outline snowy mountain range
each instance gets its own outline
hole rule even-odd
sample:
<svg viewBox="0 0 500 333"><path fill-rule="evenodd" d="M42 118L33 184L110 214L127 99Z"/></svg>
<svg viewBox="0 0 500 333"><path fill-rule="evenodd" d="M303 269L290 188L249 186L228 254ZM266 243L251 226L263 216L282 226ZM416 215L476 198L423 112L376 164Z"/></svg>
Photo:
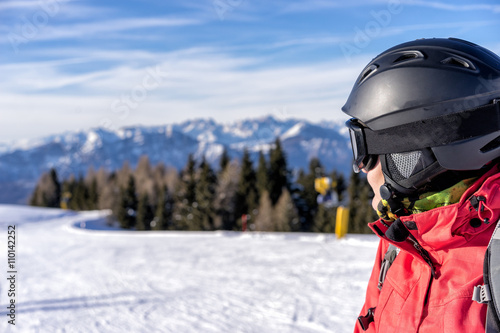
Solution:
<svg viewBox="0 0 500 333"><path fill-rule="evenodd" d="M222 124L210 119L200 119L187 121L183 123L149 127L143 126L126 127L115 131L97 128L86 131L64 133L35 140L15 142L9 145L0 145L0 203L25 203L41 174L53 167L57 169L60 178L66 178L72 175L84 175L91 165L96 170L103 167L109 170L119 169L127 160L133 168L141 156L148 155L152 165L162 162L166 165L181 169L186 163L189 154L193 154L195 158L200 159L204 156L211 163L216 166L225 147L231 158L240 158L245 147L250 151L252 157L256 162L259 151L268 152L276 138L280 137L290 169L307 168L310 158L319 157L326 169L348 173L350 169L351 154L348 137L342 123L328 123L314 124L303 120L291 119L281 120L269 116L264 118L251 119Z"/></svg>

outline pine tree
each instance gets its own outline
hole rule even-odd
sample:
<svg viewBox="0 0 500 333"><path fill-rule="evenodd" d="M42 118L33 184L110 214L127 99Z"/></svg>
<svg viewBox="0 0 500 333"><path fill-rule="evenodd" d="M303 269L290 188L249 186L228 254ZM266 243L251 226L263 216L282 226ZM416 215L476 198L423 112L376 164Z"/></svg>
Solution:
<svg viewBox="0 0 500 333"><path fill-rule="evenodd" d="M196 198L196 163L192 155L189 155L187 163L180 175L180 180L177 184L175 192L176 193L173 217L174 230L192 230L197 228L193 224L194 215L192 210L197 207Z"/></svg>
<svg viewBox="0 0 500 333"><path fill-rule="evenodd" d="M290 193L297 211L299 219L299 229L296 231L301 231L305 232L310 231L310 226L312 223L313 212L309 206L304 198L305 194L303 183L306 178L305 172L300 168L296 176L296 182L290 185Z"/></svg>
<svg viewBox="0 0 500 333"><path fill-rule="evenodd" d="M161 182L159 183L165 184L168 188L171 193L172 193L172 189L175 193L175 189L179 188L179 184L181 181L181 176L177 169L173 168L166 168L164 176Z"/></svg>
<svg viewBox="0 0 500 333"><path fill-rule="evenodd" d="M193 155L189 155L187 165L184 172L182 176L182 180L184 181L186 188L185 198L191 206L196 199L196 181L195 177L196 169L196 163L194 159Z"/></svg>
<svg viewBox="0 0 500 333"><path fill-rule="evenodd" d="M219 161L219 174L223 172L229 164L230 160L226 147L224 147L224 149Z"/></svg>
<svg viewBox="0 0 500 333"><path fill-rule="evenodd" d="M270 163L268 183L269 195L273 206L276 204L284 188L288 188L288 173L286 159L284 152L282 149L280 141L278 137L275 142L274 147L270 152Z"/></svg>
<svg viewBox="0 0 500 333"><path fill-rule="evenodd" d="M159 194L159 199L157 204L157 208L155 214L153 229L156 230L166 230L170 229L171 225L172 212L173 206L173 200L170 194L166 185L165 184Z"/></svg>
<svg viewBox="0 0 500 333"><path fill-rule="evenodd" d="M52 207L56 208L60 207L61 195L61 189L56 170L53 167L50 171L50 180L54 188L52 193L47 193L48 195L48 207Z"/></svg>
<svg viewBox="0 0 500 333"><path fill-rule="evenodd" d="M268 185L269 187L268 178L269 170L266 159L262 151L259 151L259 158L257 171L256 176L256 185L258 192L259 197L264 191L268 191Z"/></svg>
<svg viewBox="0 0 500 333"><path fill-rule="evenodd" d="M29 200L29 205L32 206L40 206L38 199L39 196L40 198L40 192L39 185L36 185L34 190Z"/></svg>
<svg viewBox="0 0 500 333"><path fill-rule="evenodd" d="M324 205L319 205L316 213L314 217L314 222L310 230L314 232L327 233L335 233L336 211L337 207L327 207Z"/></svg>
<svg viewBox="0 0 500 333"><path fill-rule="evenodd" d="M215 195L215 188L217 180L214 172L204 157L199 168L199 173L196 184L195 192L196 204L193 208L193 213L194 217L193 226L196 230L214 230L214 225L215 211L213 207L213 203Z"/></svg>
<svg viewBox="0 0 500 333"><path fill-rule="evenodd" d="M102 185L100 185L101 190L98 196L98 205L99 209L111 209L116 217L120 200L120 187L118 184L117 176L115 172L113 172L106 177L104 176L105 181L102 181Z"/></svg>
<svg viewBox="0 0 500 333"><path fill-rule="evenodd" d="M79 183L79 180L77 180L73 178L72 191L72 198L70 202L70 208L73 210L82 210L82 203L84 194L82 193L82 189Z"/></svg>
<svg viewBox="0 0 500 333"><path fill-rule="evenodd" d="M251 215L255 215L253 211L257 208L258 202L258 197L256 185L256 176L251 159L249 153L247 149L245 149L242 157L240 173L236 195L236 203L235 212L237 217L240 218L244 214Z"/></svg>
<svg viewBox="0 0 500 333"><path fill-rule="evenodd" d="M132 175L130 175L127 186L121 190L120 201L117 213L117 218L122 228L129 229L135 227L136 222L137 206L137 201L135 185L135 181Z"/></svg>
<svg viewBox="0 0 500 333"><path fill-rule="evenodd" d="M323 168L318 158L312 158L309 163L309 169L307 174L303 173L303 172L298 175L297 183L301 185L301 190L299 193L300 197L304 200L306 209L301 209L301 214L304 219L304 229L309 230L313 223L316 212L318 208L317 198L318 194L315 189L315 180L317 177L322 175Z"/></svg>
<svg viewBox="0 0 500 333"><path fill-rule="evenodd" d="M133 172L136 183L136 192L142 194L147 193L151 201L157 201L155 190L156 185L153 179L153 171L150 164L148 156L144 155L139 160L136 170Z"/></svg>
<svg viewBox="0 0 500 333"><path fill-rule="evenodd" d="M88 189L88 203L87 205L89 210L93 210L97 209L98 205L99 198L98 191L97 179L94 177L90 182Z"/></svg>
<svg viewBox="0 0 500 333"><path fill-rule="evenodd" d="M85 183L84 178L80 175L79 179L74 182L73 189L72 198L70 204L71 209L78 210L85 210L89 209L88 205L89 201L89 190Z"/></svg>
<svg viewBox="0 0 500 333"><path fill-rule="evenodd" d="M277 203L274 208L273 231L285 232L292 231L298 231L300 228L299 222L299 218L297 210L291 196L288 190L284 189Z"/></svg>
<svg viewBox="0 0 500 333"><path fill-rule="evenodd" d="M154 218L153 210L151 206L149 201L149 197L147 193L143 193L140 197L137 210L136 221L136 230L151 230L151 223Z"/></svg>
<svg viewBox="0 0 500 333"><path fill-rule="evenodd" d="M132 170L128 161L125 161L122 166L122 168L116 171L116 177L117 185L121 188L128 186L129 178L133 174Z"/></svg>
<svg viewBox="0 0 500 333"><path fill-rule="evenodd" d="M238 164L235 162L230 162L219 176L215 191L214 208L216 210L217 218L215 222L215 229L232 230L236 230L237 226L236 222L238 217L235 212L236 204L236 195L238 187L240 170Z"/></svg>
<svg viewBox="0 0 500 333"><path fill-rule="evenodd" d="M61 186L59 182L56 170L53 168L47 173L43 173L38 182L30 200L30 204L37 206L59 208L61 201Z"/></svg>
<svg viewBox="0 0 500 333"><path fill-rule="evenodd" d="M76 182L73 176L71 176L67 179L63 180L61 187L62 188L61 193L61 207L64 209L74 209L72 202L74 193L74 190L76 186Z"/></svg>
<svg viewBox="0 0 500 333"><path fill-rule="evenodd" d="M250 224L250 229L254 229L256 231L273 231L274 227L273 223L274 211L271 200L267 191L264 191L261 196L259 204L258 213L254 220L254 224Z"/></svg>
<svg viewBox="0 0 500 333"><path fill-rule="evenodd" d="M337 184L336 189L340 204L341 203L344 201L345 190L346 192L347 188L347 187L344 175L342 173L338 173L335 171L332 172L332 177L336 176L336 182Z"/></svg>

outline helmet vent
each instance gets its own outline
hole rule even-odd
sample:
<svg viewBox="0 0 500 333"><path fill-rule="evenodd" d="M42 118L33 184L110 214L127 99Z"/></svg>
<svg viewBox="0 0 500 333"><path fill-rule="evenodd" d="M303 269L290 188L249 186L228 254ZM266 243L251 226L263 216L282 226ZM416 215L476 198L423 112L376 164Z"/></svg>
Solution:
<svg viewBox="0 0 500 333"><path fill-rule="evenodd" d="M491 141L480 149L480 150L482 153L486 153L500 147L500 136L498 136L498 137Z"/></svg>
<svg viewBox="0 0 500 333"><path fill-rule="evenodd" d="M464 58L456 56L452 56L441 61L442 64L468 69L475 70L475 68L473 64L468 60Z"/></svg>
<svg viewBox="0 0 500 333"><path fill-rule="evenodd" d="M400 55L395 61L394 59L393 63L398 63L414 59L424 58L424 55L419 51L408 51Z"/></svg>
<svg viewBox="0 0 500 333"><path fill-rule="evenodd" d="M362 83L365 79L376 71L379 65L373 64L369 66L361 73L360 78L358 82L358 84Z"/></svg>

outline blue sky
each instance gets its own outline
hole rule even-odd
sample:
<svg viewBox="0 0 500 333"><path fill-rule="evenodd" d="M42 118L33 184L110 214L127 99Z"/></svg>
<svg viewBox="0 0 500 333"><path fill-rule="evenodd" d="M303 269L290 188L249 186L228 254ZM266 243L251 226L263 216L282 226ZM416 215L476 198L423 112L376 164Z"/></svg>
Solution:
<svg viewBox="0 0 500 333"><path fill-rule="evenodd" d="M142 1L2 0L0 7L0 142L33 138L55 133L99 127L114 129L129 125L158 125L207 116L221 122L271 115L277 118L300 118L315 122L344 119L340 109L347 97L356 77L369 60L393 45L423 37L456 37L472 41L500 54L500 3L496 1L454 1L394 0L374 1L278 0L274 1L252 0L148 0Z"/></svg>

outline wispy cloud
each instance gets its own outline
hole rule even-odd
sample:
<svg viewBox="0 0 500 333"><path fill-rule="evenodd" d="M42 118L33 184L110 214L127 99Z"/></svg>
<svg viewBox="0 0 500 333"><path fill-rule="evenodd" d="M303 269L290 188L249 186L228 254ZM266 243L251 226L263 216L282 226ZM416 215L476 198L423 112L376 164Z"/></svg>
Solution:
<svg viewBox="0 0 500 333"><path fill-rule="evenodd" d="M333 9L355 7L370 7L376 5L383 5L387 6L390 2L389 0L352 1L339 1L317 0L310 0L304 1L288 1L283 10L285 12L302 12L319 11L327 9ZM484 3L466 4L449 3L434 1L412 0L400 0L392 2L394 4L408 6L418 6L450 11L489 11L497 13L500 12L500 5Z"/></svg>
<svg viewBox="0 0 500 333"><path fill-rule="evenodd" d="M302 0L298 1L288 1L283 4L283 12L305 12L318 11L328 9L333 9L355 7L359 7L364 6L368 4L375 5L382 2L387 3L387 0L375 0L367 1L369 0L351 1L340 1L318 0Z"/></svg>
<svg viewBox="0 0 500 333"><path fill-rule="evenodd" d="M455 4L440 2L432 1L410 0L399 0L403 5L418 6L426 7L443 10L450 11L488 11L498 13L500 13L500 5L496 4L483 4L479 3L467 4Z"/></svg>
<svg viewBox="0 0 500 333"><path fill-rule="evenodd" d="M277 42L272 45L275 47L286 47L302 45L315 45L332 44L336 44L347 41L350 38L346 35L344 36L321 36L307 37L288 40L282 41Z"/></svg>
<svg viewBox="0 0 500 333"><path fill-rule="evenodd" d="M386 9L391 0L336 1L318 0L247 0L241 1L219 0L230 6L222 21L214 5L215 1L186 0L181 2L156 0L144 2L112 2L60 0L0 0L0 72L2 76L0 83L0 141L10 137L27 137L73 129L101 126L103 119L109 119L114 126L137 124L154 124L184 120L188 118L210 116L218 120L229 120L272 113L276 109L286 108L290 116L316 121L341 117L340 108L345 101L355 79L366 63L385 48L413 38L426 37L453 36L492 46L497 52L498 4L484 0L481 4L460 2L447 4L443 1L400 0L401 11L387 19L373 16ZM142 100L125 115L116 113L116 101L134 93ZM149 72L158 68L165 75L155 89L141 90ZM60 6L53 10L45 23L41 3L55 1ZM347 62L341 49L342 43L351 43L358 49ZM26 32L18 46L19 52L14 52L9 34L22 32ZM368 37L360 44L356 33L363 33ZM30 24L37 30L30 32Z"/></svg>
<svg viewBox="0 0 500 333"><path fill-rule="evenodd" d="M39 7L39 1L35 0L5 0L0 3L0 11L10 10L15 9L20 9L35 8Z"/></svg>
<svg viewBox="0 0 500 333"><path fill-rule="evenodd" d="M384 37L398 35L403 35L409 32L414 31L432 31L433 33L432 37L449 37L447 36L436 36L436 31L445 31L449 29L453 29L455 33L450 36L454 36L462 29L471 29L479 27L491 26L500 25L500 21L458 21L456 22L447 22L433 23L419 24L387 27L380 33L380 37Z"/></svg>
<svg viewBox="0 0 500 333"><path fill-rule="evenodd" d="M115 127L133 124L156 124L183 120L187 117L211 117L223 120L240 119L243 115L250 116L265 115L285 106L290 116L318 121L322 119L334 119L342 116L340 109L361 67L360 63L346 68L340 68L332 62L296 66L292 65L279 68L246 70L247 66L261 61L250 57L236 57L209 49L192 49L162 55L163 60L152 66L134 67L129 65L78 75L67 73L62 70L64 63L38 64L32 63L21 65L6 73L6 82L0 86L4 93L0 103L2 118L8 118L13 111L24 120L24 126L16 128L17 135L29 136L38 135L45 131L58 132L58 128L64 121L66 130L102 126L104 119L109 119ZM112 104L123 96L131 94L151 69L157 67L167 76L157 89L148 92L147 99L125 115L116 113ZM12 129L2 128L2 136L14 135ZM78 85L77 91L70 91L73 85ZM59 89L68 89L63 95ZM55 125L50 119L58 118ZM27 117L32 112L35 116ZM18 93L24 89L25 94Z"/></svg>
<svg viewBox="0 0 500 333"><path fill-rule="evenodd" d="M455 36L463 30L468 30L483 27L500 25L500 21L489 21L466 21L430 23L406 25L402 25L388 26L380 29L379 33L375 36L370 37L374 40L394 36L403 36L411 32L417 31L422 32L433 31L433 37L448 37L443 35L437 36L434 35L436 31L454 30L453 34L448 35ZM340 34L330 35L305 36L300 38L286 39L270 44L265 44L269 48L281 48L301 46L313 46L320 47L325 45L336 46L342 43L348 43L353 41L355 35L358 30L353 27L352 31ZM259 47L255 45L251 47Z"/></svg>
<svg viewBox="0 0 500 333"><path fill-rule="evenodd" d="M88 37L104 34L152 28L165 27L176 27L201 24L204 22L198 19L184 18L158 17L149 17L147 18L134 18L110 19L86 23L55 25L49 25L40 30L36 37L37 41L46 40L55 40ZM9 42L8 35L3 35L0 41ZM16 30L10 31L16 34ZM18 34L23 34L20 30Z"/></svg>

